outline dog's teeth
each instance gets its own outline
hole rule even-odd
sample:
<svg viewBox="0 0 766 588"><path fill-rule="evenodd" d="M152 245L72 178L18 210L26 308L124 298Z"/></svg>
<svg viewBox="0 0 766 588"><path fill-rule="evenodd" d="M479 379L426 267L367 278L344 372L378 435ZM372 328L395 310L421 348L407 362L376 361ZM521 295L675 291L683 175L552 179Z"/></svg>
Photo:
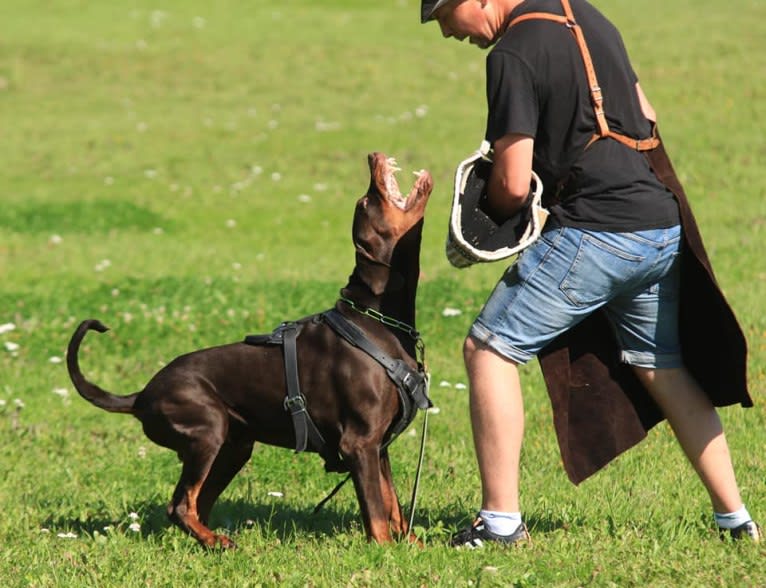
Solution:
<svg viewBox="0 0 766 588"><path fill-rule="evenodd" d="M387 159L387 163L388 165L394 172L401 171L395 158L391 157Z"/></svg>
<svg viewBox="0 0 766 588"><path fill-rule="evenodd" d="M420 169L422 170L414 171L413 170L413 174L418 177L422 176L426 171L425 169Z"/></svg>

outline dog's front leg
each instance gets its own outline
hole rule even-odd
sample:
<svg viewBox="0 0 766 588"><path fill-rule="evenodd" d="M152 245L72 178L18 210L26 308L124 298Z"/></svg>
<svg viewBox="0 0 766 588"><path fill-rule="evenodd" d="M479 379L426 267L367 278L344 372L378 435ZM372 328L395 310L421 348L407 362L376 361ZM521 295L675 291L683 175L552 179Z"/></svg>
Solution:
<svg viewBox="0 0 766 588"><path fill-rule="evenodd" d="M388 452L384 450L380 458L381 475L380 477L381 489L392 532L401 536L406 536L408 529L408 523L403 514L401 506L395 489ZM410 539L410 541L415 541L414 535Z"/></svg>
<svg viewBox="0 0 766 588"><path fill-rule="evenodd" d="M367 538L378 543L386 543L392 541L389 525L389 512L386 506L382 489L382 481L379 448L376 443L373 447L369 445L349 447L345 450L341 446L341 451L349 464L351 473L360 507Z"/></svg>

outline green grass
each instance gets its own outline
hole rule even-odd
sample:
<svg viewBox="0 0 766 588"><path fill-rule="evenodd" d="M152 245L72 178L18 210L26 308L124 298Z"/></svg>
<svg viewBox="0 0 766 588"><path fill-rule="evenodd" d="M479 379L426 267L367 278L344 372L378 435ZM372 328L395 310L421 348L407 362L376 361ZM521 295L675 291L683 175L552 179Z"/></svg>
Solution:
<svg viewBox="0 0 766 588"><path fill-rule="evenodd" d="M6 0L0 7L0 322L17 326L0 337L0 575L7 586L584 586L766 586L766 546L722 544L716 537L705 495L665 424L652 431L646 441L577 488L569 483L560 464L547 396L536 364L524 368L527 432L523 458L522 500L535 542L524 549L455 553L444 546L451 531L468 521L481 501L473 454L460 349L463 336L502 268L498 265L454 271L442 255L454 165L479 144L484 120L483 53L440 37L435 25L420 27L415 0L287 2L192 1L87 3L73 0ZM207 554L165 520L164 509L180 470L175 456L147 441L135 420L97 411L74 393L60 359L76 322L96 316L114 331L86 339L81 359L87 375L108 389L126 393L140 389L158 367L181 352L238 338L331 306L353 265L350 229L353 204L367 187L366 153L376 150L396 156L405 171L430 168L437 184L426 218L418 308L439 413L432 415L416 524L426 547L367 545L350 485L314 517L311 510L339 479L323 473L319 458L261 446L213 511L213 526L230 531L242 549L226 554ZM766 136L766 9L760 0L617 3L596 2L620 27L645 90L659 113L663 136L695 209L719 278L750 341L749 377L756 408L722 410L743 493L753 515L766 522L766 315L763 243L766 232ZM421 420L391 448L395 477L402 500L410 500ZM461 309L460 316L443 317L446 307Z"/></svg>

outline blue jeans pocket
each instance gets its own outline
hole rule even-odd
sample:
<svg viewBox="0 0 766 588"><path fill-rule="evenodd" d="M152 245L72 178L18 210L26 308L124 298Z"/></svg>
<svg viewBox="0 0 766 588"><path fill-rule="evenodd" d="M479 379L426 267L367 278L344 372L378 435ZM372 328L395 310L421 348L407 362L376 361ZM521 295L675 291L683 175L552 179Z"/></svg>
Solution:
<svg viewBox="0 0 766 588"><path fill-rule="evenodd" d="M591 306L601 303L606 303L619 287L630 280L640 269L642 264L646 259L638 247L628 252L624 247L619 247L615 244L586 233L582 237L571 265L559 286L561 290L575 306Z"/></svg>

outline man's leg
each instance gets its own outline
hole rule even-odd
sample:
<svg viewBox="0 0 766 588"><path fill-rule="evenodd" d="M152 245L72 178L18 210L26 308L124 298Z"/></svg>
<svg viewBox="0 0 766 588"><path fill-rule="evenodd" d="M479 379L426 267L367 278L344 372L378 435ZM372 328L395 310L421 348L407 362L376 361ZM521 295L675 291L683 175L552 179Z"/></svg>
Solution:
<svg viewBox="0 0 766 588"><path fill-rule="evenodd" d="M475 448L482 484L482 510L509 512L519 512L519 463L524 430L524 408L517 365L469 336L464 343L464 357L470 385L470 414Z"/></svg>
<svg viewBox="0 0 766 588"><path fill-rule="evenodd" d="M685 368L665 369L654 369L634 367L636 373L666 417L686 455L708 491L715 513L729 513L740 509L743 505L738 488L728 447L721 422L715 408L698 384Z"/></svg>

